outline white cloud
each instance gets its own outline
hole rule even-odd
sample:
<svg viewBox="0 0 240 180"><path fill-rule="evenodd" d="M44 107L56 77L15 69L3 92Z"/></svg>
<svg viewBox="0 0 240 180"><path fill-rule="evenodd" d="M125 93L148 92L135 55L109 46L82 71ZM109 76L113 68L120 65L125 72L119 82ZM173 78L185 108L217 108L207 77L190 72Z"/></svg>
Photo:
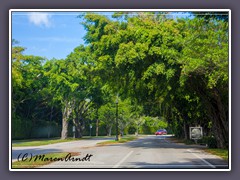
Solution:
<svg viewBox="0 0 240 180"><path fill-rule="evenodd" d="M36 25L37 26L44 26L49 27L51 26L51 22L50 21L51 15L47 13L35 12L31 12L33 13L29 13L28 17L30 22Z"/></svg>

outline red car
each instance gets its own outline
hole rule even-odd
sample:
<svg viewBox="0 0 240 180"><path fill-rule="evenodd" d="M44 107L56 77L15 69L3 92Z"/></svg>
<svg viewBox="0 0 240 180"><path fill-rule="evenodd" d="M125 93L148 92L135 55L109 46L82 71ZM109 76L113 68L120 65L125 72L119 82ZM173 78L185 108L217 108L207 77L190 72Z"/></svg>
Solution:
<svg viewBox="0 0 240 180"><path fill-rule="evenodd" d="M168 132L164 129L159 129L161 130L157 130L155 133L155 135L166 135L167 133Z"/></svg>

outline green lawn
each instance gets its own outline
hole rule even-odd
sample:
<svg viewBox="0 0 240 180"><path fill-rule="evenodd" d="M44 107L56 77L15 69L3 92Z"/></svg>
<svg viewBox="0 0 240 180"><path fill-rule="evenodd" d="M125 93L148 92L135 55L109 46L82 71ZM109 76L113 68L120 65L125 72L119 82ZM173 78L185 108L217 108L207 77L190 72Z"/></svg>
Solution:
<svg viewBox="0 0 240 180"><path fill-rule="evenodd" d="M14 169L21 168L34 168L45 165L52 163L53 162L49 160L49 161L38 159L37 160L37 157L35 162L35 157L34 155L31 161L28 160L24 161L17 161L12 163L12 168L16 168ZM64 158L70 153L65 152L63 153L53 153L45 154L44 158L48 159L53 158L51 159L58 158ZM76 156L80 154L81 153L71 153L71 156Z"/></svg>
<svg viewBox="0 0 240 180"><path fill-rule="evenodd" d="M35 139L29 140L14 140L12 141L12 145L13 147L17 147L34 146L40 146L45 145L58 143L65 142L74 141L79 140L88 139L91 137L86 137L82 138L68 138L64 140L60 139L41 139L35 140L37 139L33 140Z"/></svg>
<svg viewBox="0 0 240 180"><path fill-rule="evenodd" d="M228 159L228 149L207 149L203 150L205 151L212 154L216 155L222 158L227 161Z"/></svg>
<svg viewBox="0 0 240 180"><path fill-rule="evenodd" d="M138 138L139 137L133 136L125 136L121 138L120 137L119 141L113 140L111 140L103 142L97 143L97 145L105 145L116 144L123 143L127 142L132 141Z"/></svg>

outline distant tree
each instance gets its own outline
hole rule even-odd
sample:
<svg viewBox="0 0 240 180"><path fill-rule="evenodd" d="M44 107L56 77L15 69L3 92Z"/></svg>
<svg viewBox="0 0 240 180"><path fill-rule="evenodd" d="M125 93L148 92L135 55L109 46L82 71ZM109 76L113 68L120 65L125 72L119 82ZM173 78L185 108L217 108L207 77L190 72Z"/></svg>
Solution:
<svg viewBox="0 0 240 180"><path fill-rule="evenodd" d="M105 127L106 131L106 134L109 136L111 136L112 132L112 129L115 124L115 120L116 116L115 111L116 113L116 108L113 103L108 103L104 105L99 108L99 117L101 126Z"/></svg>

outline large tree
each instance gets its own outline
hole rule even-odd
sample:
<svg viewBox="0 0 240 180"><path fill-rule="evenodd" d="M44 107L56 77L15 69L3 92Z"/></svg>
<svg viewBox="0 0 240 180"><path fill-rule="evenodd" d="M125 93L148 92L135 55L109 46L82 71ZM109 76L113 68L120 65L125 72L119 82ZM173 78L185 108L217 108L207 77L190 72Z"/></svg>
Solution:
<svg viewBox="0 0 240 180"><path fill-rule="evenodd" d="M53 100L61 102L62 112L62 129L61 138L63 139L67 138L68 134L68 125L71 117L72 119L77 131L77 137L82 137L82 127L84 127L84 123L83 119L89 106L91 102L86 100L89 94L88 89L88 81L86 73L87 73L87 68L85 62L84 55L77 58L71 57L74 55L70 55L66 60L54 60L48 61L45 65L45 75L48 79L49 82L47 87L53 96ZM76 51L84 51L82 47L74 49Z"/></svg>
<svg viewBox="0 0 240 180"><path fill-rule="evenodd" d="M192 94L196 94L200 99L206 110L207 118L211 120L213 124L213 129L214 135L217 140L217 145L222 148L226 147L228 144L229 127L228 110L228 76L229 78L228 71L228 50L229 46L228 41L228 23L224 21L214 19L216 18L208 19L207 23L202 19L195 18L197 19L190 20L186 22L186 27L189 28L185 31L186 37L183 42L184 46L182 53L182 58L179 59L182 69L181 74L180 83L185 85L191 92Z"/></svg>
<svg viewBox="0 0 240 180"><path fill-rule="evenodd" d="M172 19L162 14L152 13L129 13L124 20L113 20L101 15L87 14L85 17L84 25L87 30L86 42L91 49L94 57L96 61L95 66L96 71L101 72L101 76L104 81L123 96L137 99L138 103L144 106L145 113L152 116L154 115L163 116L170 122L177 121L178 128L185 131L185 137L187 137L188 126L193 125L204 125L209 123L209 118L213 125L213 132L216 139L218 147L226 147L228 143L228 34L228 23L218 18L210 19L206 20L198 17L191 19ZM199 121L202 117L205 121ZM179 106L180 103L184 107ZM196 116L193 112L197 112Z"/></svg>
<svg viewBox="0 0 240 180"><path fill-rule="evenodd" d="M14 45L12 48L12 95L12 106L13 134L13 138L23 138L32 137L34 130L37 126L41 126L48 117L49 109L47 102L46 96L44 95L43 90L46 84L46 80L43 76L44 70L42 64L44 63L45 59L41 57L29 55L24 55L25 48L18 46Z"/></svg>

